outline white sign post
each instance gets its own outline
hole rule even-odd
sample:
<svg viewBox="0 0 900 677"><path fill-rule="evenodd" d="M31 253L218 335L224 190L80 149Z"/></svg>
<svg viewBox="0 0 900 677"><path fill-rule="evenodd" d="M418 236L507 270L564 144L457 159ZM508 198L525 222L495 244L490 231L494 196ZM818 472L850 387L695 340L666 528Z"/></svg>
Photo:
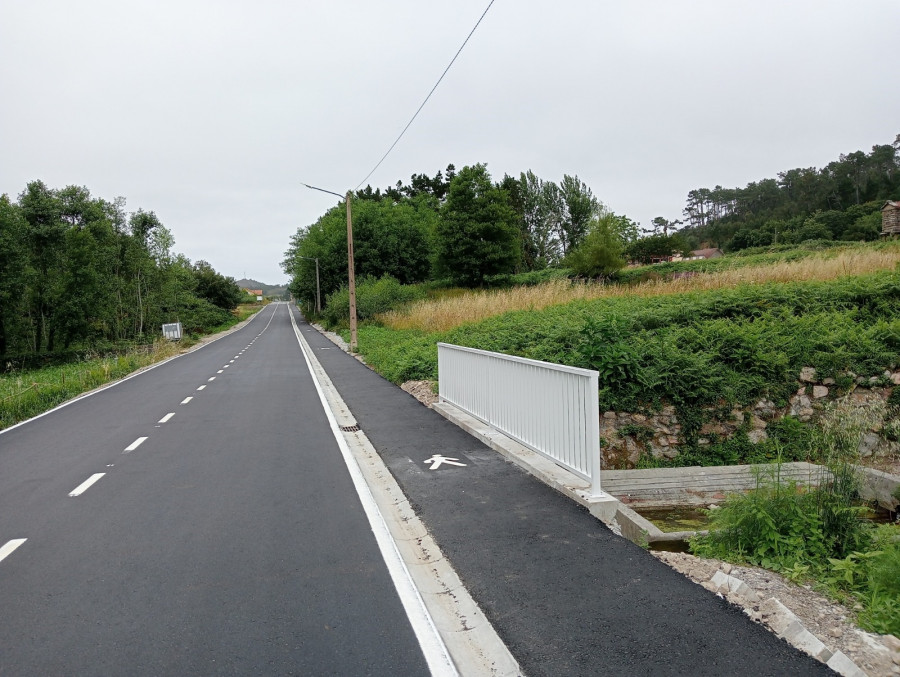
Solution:
<svg viewBox="0 0 900 677"><path fill-rule="evenodd" d="M182 337L182 324L179 322L176 323L162 324L162 330L164 338L171 340L180 340Z"/></svg>

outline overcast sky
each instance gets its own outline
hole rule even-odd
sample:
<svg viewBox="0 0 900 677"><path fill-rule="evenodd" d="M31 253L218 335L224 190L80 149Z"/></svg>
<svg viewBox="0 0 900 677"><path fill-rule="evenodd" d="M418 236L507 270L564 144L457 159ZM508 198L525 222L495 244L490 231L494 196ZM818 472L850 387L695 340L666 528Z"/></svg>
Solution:
<svg viewBox="0 0 900 677"><path fill-rule="evenodd" d="M175 235L175 249L193 260L206 259L223 274L274 283L287 279L279 265L292 233L315 220L338 199L302 188L301 181L340 192L358 185L399 134L484 10L489 0L168 1L98 0L4 0L0 23L0 190L14 198L35 178L57 189L75 183L106 199L124 195L129 210L153 210ZM647 225L653 217L680 218L687 192L697 187L738 186L796 167L822 166L842 154L892 142L900 130L900 55L897 50L899 0L647 0L642 2L497 0L423 112L369 183L380 188L418 173L485 161L495 180L530 169L546 180L576 173L608 207Z"/></svg>

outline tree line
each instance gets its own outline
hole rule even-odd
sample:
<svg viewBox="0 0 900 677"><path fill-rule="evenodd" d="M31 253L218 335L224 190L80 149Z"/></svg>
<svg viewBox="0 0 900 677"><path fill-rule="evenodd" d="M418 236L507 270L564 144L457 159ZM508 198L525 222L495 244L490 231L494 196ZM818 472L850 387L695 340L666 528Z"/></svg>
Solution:
<svg viewBox="0 0 900 677"><path fill-rule="evenodd" d="M470 165L458 171L452 164L434 176L414 173L407 184L400 181L384 190L367 187L351 195L356 273L362 277L390 276L405 284L442 280L469 287L485 284L492 276L570 266L579 274L591 276L608 275L624 265L624 248L641 236L636 223L624 216L613 214L594 196L590 188L576 176L564 175L560 183L544 180L529 171L494 182L485 164ZM291 278L290 289L296 298L311 299L316 293L315 262L318 258L322 294L334 293L347 280L345 204L338 203L310 226L302 227L293 235L281 266Z"/></svg>
<svg viewBox="0 0 900 677"><path fill-rule="evenodd" d="M106 349L124 342L146 341L160 335L162 323L181 321L186 332L201 332L224 323L244 296L232 279L217 273L205 260L194 263L182 255L173 253L174 237L153 212L140 209L128 214L122 197L109 201L91 196L88 188L73 186L53 190L40 181L32 181L14 202L5 194L0 197L0 356L4 361L85 349Z"/></svg>
<svg viewBox="0 0 900 677"><path fill-rule="evenodd" d="M853 241L878 239L880 231L880 210L885 200L900 199L900 133L891 144L875 145L869 153L860 151L844 154L821 169L813 167L792 169L778 173L777 177L748 183L744 188L699 188L689 192L683 212L685 227L681 232L688 242L696 246L704 242L731 250L782 243L797 243L812 239L844 240Z"/></svg>

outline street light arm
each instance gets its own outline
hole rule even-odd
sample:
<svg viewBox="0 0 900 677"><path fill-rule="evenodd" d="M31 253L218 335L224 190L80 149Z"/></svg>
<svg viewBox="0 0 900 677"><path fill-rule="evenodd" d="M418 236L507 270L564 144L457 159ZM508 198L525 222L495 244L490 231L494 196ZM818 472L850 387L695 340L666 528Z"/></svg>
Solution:
<svg viewBox="0 0 900 677"><path fill-rule="evenodd" d="M340 198L344 198L346 195L339 194L332 191L320 188L301 182L301 186L302 185L310 189L330 194L334 195Z"/></svg>

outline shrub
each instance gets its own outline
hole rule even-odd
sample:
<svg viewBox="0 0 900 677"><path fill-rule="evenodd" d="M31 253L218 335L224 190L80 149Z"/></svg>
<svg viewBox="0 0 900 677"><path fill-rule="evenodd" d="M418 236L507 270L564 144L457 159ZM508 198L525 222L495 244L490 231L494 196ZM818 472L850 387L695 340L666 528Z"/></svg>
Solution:
<svg viewBox="0 0 900 677"><path fill-rule="evenodd" d="M416 285L403 285L393 277L384 276L380 278L367 277L360 280L356 286L357 319L364 320L374 318L377 314L386 312L406 303L427 297L426 289ZM349 288L345 285L328 296L322 318L329 327L346 326L349 320Z"/></svg>

